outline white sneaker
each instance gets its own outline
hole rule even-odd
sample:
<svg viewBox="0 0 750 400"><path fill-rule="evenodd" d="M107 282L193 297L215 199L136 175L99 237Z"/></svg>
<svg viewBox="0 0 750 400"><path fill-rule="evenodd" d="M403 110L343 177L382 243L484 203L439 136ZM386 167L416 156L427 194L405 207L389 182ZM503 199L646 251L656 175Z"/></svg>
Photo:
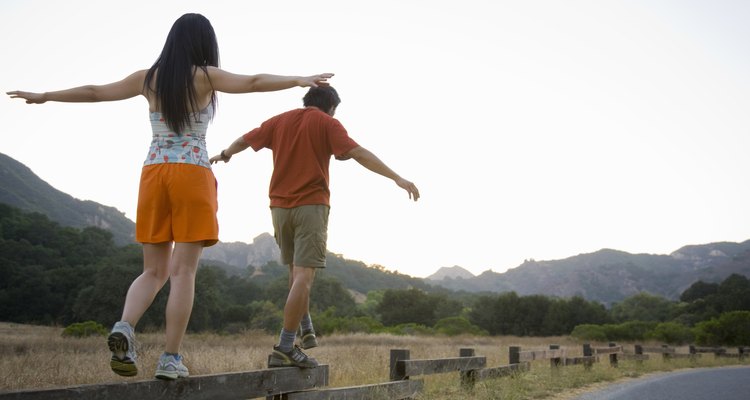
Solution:
<svg viewBox="0 0 750 400"><path fill-rule="evenodd" d="M157 379L172 380L179 378L185 378L189 376L189 371L182 363L182 357L179 355L169 355L165 353L161 355L161 356L157 365L155 376Z"/></svg>
<svg viewBox="0 0 750 400"><path fill-rule="evenodd" d="M108 346L112 354L110 364L112 371L121 376L133 376L137 375L137 364L136 343L133 329L129 323L124 321L118 321L114 326L108 338Z"/></svg>

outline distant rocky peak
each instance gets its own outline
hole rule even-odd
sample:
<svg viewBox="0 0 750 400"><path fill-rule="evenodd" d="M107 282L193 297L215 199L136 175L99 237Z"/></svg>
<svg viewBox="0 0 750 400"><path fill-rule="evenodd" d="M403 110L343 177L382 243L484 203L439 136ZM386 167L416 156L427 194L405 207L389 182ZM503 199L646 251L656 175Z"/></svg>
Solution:
<svg viewBox="0 0 750 400"><path fill-rule="evenodd" d="M455 266L451 267L441 267L438 271L424 279L438 281L443 280L447 278L456 279L456 278L469 279L474 278L474 275L469 271L459 266Z"/></svg>

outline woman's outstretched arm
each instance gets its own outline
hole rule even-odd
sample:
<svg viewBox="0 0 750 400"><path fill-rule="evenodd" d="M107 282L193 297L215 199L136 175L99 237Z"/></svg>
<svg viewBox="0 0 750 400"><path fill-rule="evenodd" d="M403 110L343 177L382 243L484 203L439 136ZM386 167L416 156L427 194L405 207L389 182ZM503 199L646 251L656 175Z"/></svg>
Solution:
<svg viewBox="0 0 750 400"><path fill-rule="evenodd" d="M268 74L244 75L231 73L215 67L207 67L208 74L204 83L214 90L227 93L238 93L261 92L275 91L287 89L294 87L315 87L321 85L327 85L327 80L335 74L327 73L303 77L304 76L285 76Z"/></svg>
<svg viewBox="0 0 750 400"><path fill-rule="evenodd" d="M63 90L39 93L20 91L15 91L5 92L12 98L20 98L25 100L29 104L42 104L48 101L65 102L91 102L114 101L127 99L142 94L146 70L140 70L119 81L102 85L86 85Z"/></svg>

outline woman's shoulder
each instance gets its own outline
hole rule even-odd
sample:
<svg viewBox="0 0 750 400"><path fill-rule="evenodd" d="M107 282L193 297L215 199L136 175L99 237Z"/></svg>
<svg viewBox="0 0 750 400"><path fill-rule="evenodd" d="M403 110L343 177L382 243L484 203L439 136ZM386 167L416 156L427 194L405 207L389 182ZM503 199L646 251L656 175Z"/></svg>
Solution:
<svg viewBox="0 0 750 400"><path fill-rule="evenodd" d="M212 82L219 78L224 71L217 67L210 66L202 67L196 66L194 72L194 83L197 89L202 92L206 93L210 92L214 90L214 86Z"/></svg>
<svg viewBox="0 0 750 400"><path fill-rule="evenodd" d="M220 68L212 66L206 66L204 67L196 66L194 71L194 75L195 79L209 80L213 77L226 73L225 71Z"/></svg>

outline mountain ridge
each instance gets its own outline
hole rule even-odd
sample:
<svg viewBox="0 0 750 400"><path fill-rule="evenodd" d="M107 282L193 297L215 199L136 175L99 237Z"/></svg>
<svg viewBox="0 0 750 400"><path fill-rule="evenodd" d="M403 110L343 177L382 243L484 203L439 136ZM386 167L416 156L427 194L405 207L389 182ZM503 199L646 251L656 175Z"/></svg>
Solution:
<svg viewBox="0 0 750 400"><path fill-rule="evenodd" d="M93 226L112 232L114 241L119 245L134 243L135 233L135 223L126 217L124 213L113 207L103 205L94 201L77 199L53 187L39 177L29 168L20 162L0 152L0 203L4 203L25 211L42 213L52 220L62 225L78 228Z"/></svg>
<svg viewBox="0 0 750 400"><path fill-rule="evenodd" d="M741 243L729 242L718 242L701 245L686 245L668 255L648 254L634 254L612 249L603 249L558 260L539 261L529 260L518 266L501 273L486 271L472 278L448 278L428 283L456 291L477 292L504 292L513 291L521 295L535 295L539 294L560 297L581 296L589 300L597 300L608 305L638 293L646 292L674 300L678 299L680 294L696 281L719 282L733 273L750 276L750 239Z"/></svg>
<svg viewBox="0 0 750 400"><path fill-rule="evenodd" d="M539 261L529 260L502 273L487 270L476 276L460 266L443 267L424 279L390 271L380 266L368 266L359 261L349 260L330 252L327 256L329 267L325 272L340 280L348 289L363 293L368 289L406 288L410 287L444 289L461 292L484 292L497 293L513 291L521 295L542 295L562 297L580 296L607 304L611 304L639 292L647 292L673 300L695 281L718 282L733 273L750 276L750 240L743 242L717 242L700 245L686 245L669 254L634 254L607 248L558 260ZM116 244L134 243L135 224L117 209L87 200L79 200L54 188L21 163L0 152L0 201L23 210L41 213L62 225L76 227L94 226L111 231ZM236 242L227 243L221 242L204 250L201 263L220 266L231 275L260 274L266 264L274 264L278 267L279 251L272 234L262 233L254 238L252 243ZM286 273L286 267L281 267L278 273Z"/></svg>

